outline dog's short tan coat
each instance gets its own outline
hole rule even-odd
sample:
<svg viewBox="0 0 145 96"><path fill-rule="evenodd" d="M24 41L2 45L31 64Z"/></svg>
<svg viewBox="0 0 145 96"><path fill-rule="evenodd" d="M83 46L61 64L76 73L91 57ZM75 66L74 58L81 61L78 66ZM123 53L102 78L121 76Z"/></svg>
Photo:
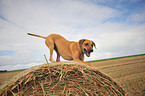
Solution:
<svg viewBox="0 0 145 96"><path fill-rule="evenodd" d="M91 52L93 52L93 46L95 46L96 47L94 42L86 39L82 39L78 41L80 42L69 41L64 38L61 36L56 34L52 34L46 37L44 37L42 36L29 33L27 34L30 35L40 37L46 39L45 42L45 43L50 50L50 59L49 59L51 62L55 62L52 57L53 53L53 50L55 50L57 54L57 58L56 61L59 62L60 60L60 56L63 56L61 57L67 60L72 60L76 62L79 62L87 64L91 66L93 66L92 64L85 62L84 61L84 54L85 54L89 57Z"/></svg>

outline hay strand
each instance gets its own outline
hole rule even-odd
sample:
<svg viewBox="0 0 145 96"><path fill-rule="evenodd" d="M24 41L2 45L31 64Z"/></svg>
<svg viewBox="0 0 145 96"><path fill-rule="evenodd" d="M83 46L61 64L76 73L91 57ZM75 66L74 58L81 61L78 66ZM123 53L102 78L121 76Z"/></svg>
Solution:
<svg viewBox="0 0 145 96"><path fill-rule="evenodd" d="M48 64L49 64L45 54L44 55L45 59L47 63Z"/></svg>

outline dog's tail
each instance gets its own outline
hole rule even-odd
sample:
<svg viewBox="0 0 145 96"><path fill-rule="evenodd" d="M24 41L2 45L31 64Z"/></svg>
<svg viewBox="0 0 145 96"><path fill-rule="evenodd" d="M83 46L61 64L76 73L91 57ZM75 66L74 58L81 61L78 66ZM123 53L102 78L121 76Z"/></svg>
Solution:
<svg viewBox="0 0 145 96"><path fill-rule="evenodd" d="M42 38L46 39L46 37L42 36L29 33L26 34L30 35Z"/></svg>

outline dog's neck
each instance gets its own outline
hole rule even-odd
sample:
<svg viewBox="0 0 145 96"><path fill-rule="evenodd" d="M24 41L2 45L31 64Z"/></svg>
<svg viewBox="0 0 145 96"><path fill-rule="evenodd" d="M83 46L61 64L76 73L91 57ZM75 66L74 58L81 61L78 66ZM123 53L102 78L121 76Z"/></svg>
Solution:
<svg viewBox="0 0 145 96"><path fill-rule="evenodd" d="M77 44L79 49L80 55L81 53L80 59L83 60L84 60L84 52L83 52L81 47L80 46L78 41Z"/></svg>

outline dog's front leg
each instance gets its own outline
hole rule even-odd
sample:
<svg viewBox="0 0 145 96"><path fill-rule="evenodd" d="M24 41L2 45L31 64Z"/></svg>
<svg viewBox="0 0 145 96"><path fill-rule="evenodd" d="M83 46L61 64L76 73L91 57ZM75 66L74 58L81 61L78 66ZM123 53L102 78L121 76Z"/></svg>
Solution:
<svg viewBox="0 0 145 96"><path fill-rule="evenodd" d="M75 59L72 61L77 62L78 62L86 64L90 66L94 67L91 63L85 62L79 59Z"/></svg>

